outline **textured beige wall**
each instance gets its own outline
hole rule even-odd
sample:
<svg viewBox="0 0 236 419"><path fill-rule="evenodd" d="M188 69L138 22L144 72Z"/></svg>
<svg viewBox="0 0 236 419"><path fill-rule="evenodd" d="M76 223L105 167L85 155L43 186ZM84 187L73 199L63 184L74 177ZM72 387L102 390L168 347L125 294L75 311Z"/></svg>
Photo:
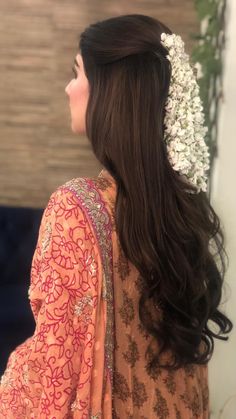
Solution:
<svg viewBox="0 0 236 419"><path fill-rule="evenodd" d="M131 1L95 0L91 1L79 0L62 0L55 2L48 0L1 0L0 7L0 88L1 93L0 110L0 204L5 205L41 207L45 206L51 193L57 186L74 177L97 175L101 166L96 162L86 138L72 133L70 129L70 119L67 99L64 89L71 76L71 65L77 49L78 36L85 26L94 21L115 15L130 13L140 13L152 15L167 23L174 31L180 33L186 42L188 50L191 50L193 43L190 38L190 34L199 31L193 0L135 0Z"/></svg>

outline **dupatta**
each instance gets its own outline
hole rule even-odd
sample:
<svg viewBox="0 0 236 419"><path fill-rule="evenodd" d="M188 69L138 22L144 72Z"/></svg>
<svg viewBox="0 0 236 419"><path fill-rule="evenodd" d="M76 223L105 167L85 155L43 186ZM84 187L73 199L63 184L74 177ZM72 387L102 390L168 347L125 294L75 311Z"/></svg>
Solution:
<svg viewBox="0 0 236 419"><path fill-rule="evenodd" d="M0 393L0 417L10 419L36 418L51 419L112 418L114 334L113 285L112 260L112 226L110 216L94 179L87 178L75 178L62 185L52 194L44 211L40 227L38 240L32 262L29 295L30 303L36 324L34 335L17 347L10 355L5 372L1 378Z"/></svg>

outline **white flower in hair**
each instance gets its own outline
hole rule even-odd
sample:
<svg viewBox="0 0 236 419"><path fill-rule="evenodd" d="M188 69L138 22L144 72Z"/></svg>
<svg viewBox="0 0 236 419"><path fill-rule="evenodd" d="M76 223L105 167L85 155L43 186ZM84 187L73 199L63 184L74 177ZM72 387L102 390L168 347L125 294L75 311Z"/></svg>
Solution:
<svg viewBox="0 0 236 419"><path fill-rule="evenodd" d="M199 89L193 69L190 64L189 56L185 53L183 41L179 35L162 33L161 36L161 43L168 51L167 59L170 61L172 71L168 97L166 102L164 123L165 127L164 138L166 143L169 160L174 170L186 177L188 181L196 187L198 192L201 190L207 191L207 171L209 168L209 151L204 139L208 128L204 126L204 119L203 108L199 93Z"/></svg>

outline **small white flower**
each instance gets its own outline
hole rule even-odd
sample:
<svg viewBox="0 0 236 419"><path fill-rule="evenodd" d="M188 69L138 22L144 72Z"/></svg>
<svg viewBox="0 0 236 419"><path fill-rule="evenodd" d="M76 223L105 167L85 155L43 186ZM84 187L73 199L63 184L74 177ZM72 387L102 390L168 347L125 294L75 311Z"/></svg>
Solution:
<svg viewBox="0 0 236 419"><path fill-rule="evenodd" d="M167 48L171 48L172 47L174 42L174 38L172 37L166 37L165 41L165 45ZM172 50L171 51L172 53Z"/></svg>

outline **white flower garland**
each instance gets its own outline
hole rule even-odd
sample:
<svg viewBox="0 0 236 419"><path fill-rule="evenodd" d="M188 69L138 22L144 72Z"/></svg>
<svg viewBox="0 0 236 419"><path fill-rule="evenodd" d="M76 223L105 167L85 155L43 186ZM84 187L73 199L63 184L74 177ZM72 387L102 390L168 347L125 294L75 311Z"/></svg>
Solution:
<svg viewBox="0 0 236 419"><path fill-rule="evenodd" d="M169 160L174 170L187 178L187 180L197 188L197 192L202 191L207 192L207 175L206 173L209 168L209 151L204 139L207 129L204 125L204 119L203 108L199 93L199 89L193 69L190 64L189 56L185 53L183 41L179 35L162 33L161 36L161 43L168 51L167 59L169 59L172 68L172 72L169 91L165 109L165 129L164 138L166 143Z"/></svg>

